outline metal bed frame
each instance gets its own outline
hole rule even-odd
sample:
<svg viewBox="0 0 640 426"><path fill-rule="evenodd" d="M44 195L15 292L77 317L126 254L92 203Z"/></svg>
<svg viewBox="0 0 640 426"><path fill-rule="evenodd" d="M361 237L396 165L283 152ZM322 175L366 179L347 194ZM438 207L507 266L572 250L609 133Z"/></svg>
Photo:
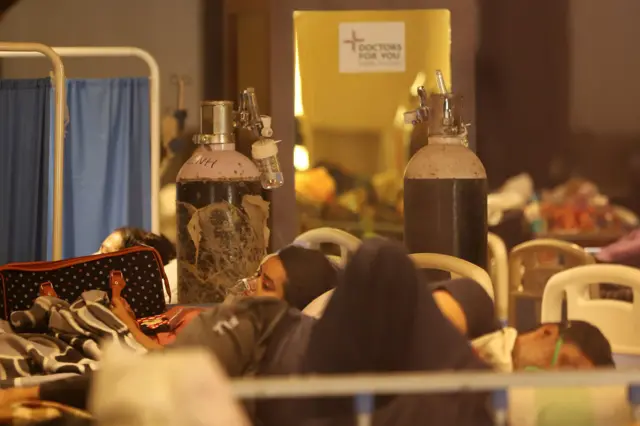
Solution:
<svg viewBox="0 0 640 426"><path fill-rule="evenodd" d="M158 233L160 224L159 220L160 160L160 74L158 65L154 57L148 52L140 48L123 46L117 47L51 47L38 43L24 43L0 42L0 57L15 58L25 57L34 58L45 56L52 62L55 91L54 148L53 235L52 240L53 247L52 254L53 260L62 259L63 217L63 202L64 180L63 174L64 154L64 113L66 102L65 72L61 57L136 57L144 61L149 68L150 96L151 182L151 191L152 231Z"/></svg>
<svg viewBox="0 0 640 426"><path fill-rule="evenodd" d="M374 394L414 394L472 392L491 392L494 412L495 424L500 426L508 424L508 399L507 392L510 387L545 387L628 386L628 399L635 421L640 420L640 370L600 370L497 373L493 372L423 373L399 374L315 376L300 376L296 377L240 379L232 381L232 388L236 397L245 399L322 397L354 396L354 412L358 426L371 426L373 422Z"/></svg>

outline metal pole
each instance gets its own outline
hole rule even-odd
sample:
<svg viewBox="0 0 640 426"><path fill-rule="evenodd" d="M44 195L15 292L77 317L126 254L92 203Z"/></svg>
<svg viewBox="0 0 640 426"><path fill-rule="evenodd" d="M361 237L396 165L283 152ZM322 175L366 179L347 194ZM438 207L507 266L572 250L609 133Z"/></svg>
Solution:
<svg viewBox="0 0 640 426"><path fill-rule="evenodd" d="M50 47L39 43L18 43L0 42L0 57L13 57L26 55L36 57L42 55L46 56L52 63L54 79L55 93L54 144L54 165L53 216L52 255L54 261L62 259L63 211L63 203L64 177L63 173L64 151L64 113L66 102L66 91L64 67L60 55Z"/></svg>
<svg viewBox="0 0 640 426"><path fill-rule="evenodd" d="M61 57L135 57L144 61L149 68L150 92L150 121L151 157L151 177L152 231L156 233L160 232L159 205L160 177L160 151L161 147L160 122L160 73L158 64L154 57L147 51L136 47L120 46L104 47L56 47L50 48ZM40 55L39 51L27 51L23 48L22 51L13 51L0 55L6 57L36 57ZM56 194L54 190L54 217L58 214L56 208ZM55 230L54 232L54 248L56 245ZM60 212L62 205L60 200ZM54 255L54 260L58 259Z"/></svg>
<svg viewBox="0 0 640 426"><path fill-rule="evenodd" d="M240 379L232 382L235 395L241 398L283 398L323 396L348 396L366 394L398 394L441 393L502 390L511 387L556 387L605 386L626 385L640 383L640 370L603 370L498 373L492 372L426 373L382 375L318 376L306 376L260 379Z"/></svg>

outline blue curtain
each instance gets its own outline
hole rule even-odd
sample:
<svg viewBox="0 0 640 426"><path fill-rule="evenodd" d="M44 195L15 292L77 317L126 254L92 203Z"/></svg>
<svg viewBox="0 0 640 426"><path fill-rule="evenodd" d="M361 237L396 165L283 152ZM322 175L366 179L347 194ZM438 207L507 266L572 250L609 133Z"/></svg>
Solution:
<svg viewBox="0 0 640 426"><path fill-rule="evenodd" d="M105 237L116 228L123 226L132 226L151 229L150 142L149 82L147 78L121 78L117 79L81 80L68 80L68 95L69 123L66 131L64 176L65 182L63 248L65 258L90 254L96 251Z"/></svg>
<svg viewBox="0 0 640 426"><path fill-rule="evenodd" d="M49 128L51 83L48 78L31 80L0 80L0 265L14 261L26 261L43 260L47 253L47 220L49 150L50 133Z"/></svg>

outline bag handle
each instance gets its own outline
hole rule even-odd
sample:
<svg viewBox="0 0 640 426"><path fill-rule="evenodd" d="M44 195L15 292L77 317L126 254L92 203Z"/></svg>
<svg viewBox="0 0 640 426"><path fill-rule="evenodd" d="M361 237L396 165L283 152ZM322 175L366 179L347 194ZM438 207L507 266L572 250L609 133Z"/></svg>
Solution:
<svg viewBox="0 0 640 426"><path fill-rule="evenodd" d="M52 283L49 281L47 281L41 284L40 285L39 292L39 296L47 296L56 297L57 299L58 296L54 288Z"/></svg>
<svg viewBox="0 0 640 426"><path fill-rule="evenodd" d="M121 300L126 309L136 325L137 326L139 325L135 322L136 316L127 301L121 295L122 290L126 287L126 282L123 275L121 271L117 270L110 271L110 277L111 299L112 302L117 299Z"/></svg>
<svg viewBox="0 0 640 426"><path fill-rule="evenodd" d="M117 270L110 271L110 280L111 296L112 300L115 299L120 299L122 298L121 294L122 290L126 287L126 282L123 275L121 271Z"/></svg>

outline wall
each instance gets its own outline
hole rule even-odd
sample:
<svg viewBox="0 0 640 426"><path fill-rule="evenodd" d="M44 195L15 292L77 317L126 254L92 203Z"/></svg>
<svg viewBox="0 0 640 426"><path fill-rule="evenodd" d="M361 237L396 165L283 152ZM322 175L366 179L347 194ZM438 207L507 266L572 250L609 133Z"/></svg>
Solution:
<svg viewBox="0 0 640 426"><path fill-rule="evenodd" d="M570 46L568 40L569 2L561 0L476 0L480 6L480 44L477 56L476 75L476 113L477 143L477 151L486 168L491 188L497 188L509 177L524 172L530 173L539 187L546 187L556 183L556 175L551 166L557 157L562 155L570 138L569 116Z"/></svg>
<svg viewBox="0 0 640 426"><path fill-rule="evenodd" d="M188 124L198 124L198 105L202 91L201 61L202 52L201 41L200 0L113 0L103 1L81 0L22 0L3 16L0 25L0 39L4 41L25 41L40 42L53 46L92 46L125 45L139 47L149 51L158 61L160 69L163 112L170 112L176 107L176 90L169 80L172 74L190 76L191 83L186 89L185 102L189 112ZM143 62L134 58L85 59L70 59L64 61L68 77L94 78L149 75ZM2 77L32 78L47 75L49 68L46 60L32 59L5 59L2 65Z"/></svg>
<svg viewBox="0 0 640 426"><path fill-rule="evenodd" d="M427 73L427 86L435 88L435 68L441 68L446 79L450 81L450 19L448 11L385 11L319 12L298 12L294 18L298 42L304 111L312 125L321 124L325 127L335 129L379 130L392 122L398 105L406 104L410 97L409 89L419 71ZM341 22L372 22L377 21L405 21L406 57L406 73L339 74L338 53L338 27Z"/></svg>
<svg viewBox="0 0 640 426"><path fill-rule="evenodd" d="M448 10L413 10L409 11L326 11L297 12L294 16L295 30L297 37L304 116L301 120L303 137L310 152L312 163L323 160L337 164L354 173L369 175L396 167L401 171L405 166L397 161L400 156L404 159L406 148L396 142L394 129L402 134L402 130L393 126L397 109L412 107L410 89L420 71L426 77L427 90L435 90L435 69L441 69L450 87L450 15ZM339 72L338 29L340 22L372 22L376 21L389 22L400 21L405 23L406 57L406 71L402 73L370 73L348 74Z"/></svg>
<svg viewBox="0 0 640 426"><path fill-rule="evenodd" d="M571 61L571 124L573 132L585 132L601 134L640 134L640 108L637 101L640 96L640 57L637 51L637 45L640 38L640 27L637 20L640 15L640 0L571 0L570 27Z"/></svg>

